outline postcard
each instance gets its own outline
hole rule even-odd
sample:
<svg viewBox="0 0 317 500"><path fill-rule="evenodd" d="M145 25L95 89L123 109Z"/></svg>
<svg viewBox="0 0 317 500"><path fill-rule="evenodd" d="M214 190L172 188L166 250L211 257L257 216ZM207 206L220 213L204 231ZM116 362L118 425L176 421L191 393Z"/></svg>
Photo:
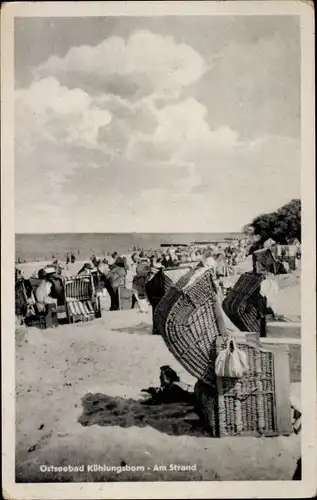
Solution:
<svg viewBox="0 0 317 500"><path fill-rule="evenodd" d="M2 162L2 310L3 496L19 500L40 499L303 498L316 494L316 291L314 101L314 8L312 2L284 1L5 2L1 16Z"/></svg>

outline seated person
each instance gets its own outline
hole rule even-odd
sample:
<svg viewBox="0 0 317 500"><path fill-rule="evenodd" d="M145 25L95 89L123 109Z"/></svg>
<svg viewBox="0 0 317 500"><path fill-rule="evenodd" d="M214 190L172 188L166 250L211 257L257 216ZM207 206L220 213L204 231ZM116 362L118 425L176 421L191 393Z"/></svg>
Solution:
<svg viewBox="0 0 317 500"><path fill-rule="evenodd" d="M192 404L194 403L194 393L189 390L191 386L185 386L180 381L180 379L175 371L169 365L165 365L160 368L160 382L161 384L159 388L150 387L147 389L143 389L142 391L150 394L151 398L141 403L143 404L150 405L155 405L165 403L185 402Z"/></svg>

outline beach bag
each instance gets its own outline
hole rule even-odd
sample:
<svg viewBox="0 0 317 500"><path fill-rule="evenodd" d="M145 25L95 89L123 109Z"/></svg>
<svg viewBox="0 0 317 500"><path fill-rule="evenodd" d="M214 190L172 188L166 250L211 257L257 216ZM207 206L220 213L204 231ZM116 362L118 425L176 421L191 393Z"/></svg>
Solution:
<svg viewBox="0 0 317 500"><path fill-rule="evenodd" d="M215 366L215 372L217 376L221 377L236 378L240 378L244 376L247 372L249 370L247 357L244 351L240 350L237 346L235 340L233 336L230 336L228 339L226 348L220 351L216 359Z"/></svg>

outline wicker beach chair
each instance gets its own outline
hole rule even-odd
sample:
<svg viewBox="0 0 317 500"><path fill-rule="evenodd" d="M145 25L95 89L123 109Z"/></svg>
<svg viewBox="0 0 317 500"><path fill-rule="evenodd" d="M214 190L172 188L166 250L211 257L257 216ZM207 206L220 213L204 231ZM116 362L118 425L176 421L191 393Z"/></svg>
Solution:
<svg viewBox="0 0 317 500"><path fill-rule="evenodd" d="M213 437L232 436L270 436L291 433L290 384L290 373L288 352L285 346L276 346L265 349L261 347L258 333L239 333L236 339L238 347L246 352L250 371L241 379L233 379L216 377L214 369L217 355L226 345L228 337L222 311L213 277L212 270L202 268L191 271L170 287L157 306L154 319L158 330L171 353L188 372L199 380L195 387L196 411Z"/></svg>
<svg viewBox="0 0 317 500"><path fill-rule="evenodd" d="M152 307L153 327L153 334L159 334L155 327L155 323L154 318L155 310L158 304L164 295L172 285L176 283L179 279L187 274L193 268L187 265L182 267L161 269L153 276L151 280L147 281L145 288L146 294L149 301Z"/></svg>
<svg viewBox="0 0 317 500"><path fill-rule="evenodd" d="M34 295L37 285L30 280L25 280L23 279L16 283L15 288L15 300L16 316L28 326L33 327L37 327L41 329L54 328L59 326L57 315L57 308L55 303L46 304L44 310L39 310ZM33 299L30 302L29 299Z"/></svg>
<svg viewBox="0 0 317 500"><path fill-rule="evenodd" d="M270 248L263 248L265 249L260 249L253 252L252 258L253 262L253 272L256 274L260 274L264 272L270 272L274 274L278 274L279 267L277 259Z"/></svg>
<svg viewBox="0 0 317 500"><path fill-rule="evenodd" d="M269 437L281 435L290 435L292 431L290 388L290 371L288 346L282 345L273 345L264 349L260 346L258 334L246 333L236 337L237 347L245 352L248 360L249 372L239 379L217 377L217 389L213 388L199 380L195 387L197 413L201 416L212 437L239 436ZM224 337L218 336L216 343L216 353L225 348L226 344Z"/></svg>
<svg viewBox="0 0 317 500"><path fill-rule="evenodd" d="M101 272L97 270L98 271L94 271L91 273L93 281L94 288L96 293L102 293L104 288L105 288L105 282L106 276L101 273Z"/></svg>
<svg viewBox="0 0 317 500"><path fill-rule="evenodd" d="M265 298L261 296L260 290L262 281L265 279L265 275L259 275L250 272L242 274L236 283L228 292L222 304L222 307L225 313L231 321L240 331L247 332L254 332L261 333L262 331L264 318L266 311L266 302Z"/></svg>
<svg viewBox="0 0 317 500"><path fill-rule="evenodd" d="M33 294L30 282L23 279L21 279L15 282L15 315L18 317L23 318L26 316L28 308L28 300Z"/></svg>
<svg viewBox="0 0 317 500"><path fill-rule="evenodd" d="M191 266L187 265L185 266L181 266L173 268L167 268L162 270L162 274L163 282L164 293L166 293L172 285L176 284L179 280L179 279L183 277L193 269Z"/></svg>
<svg viewBox="0 0 317 500"><path fill-rule="evenodd" d="M191 271L171 285L156 307L154 315L154 327L162 337L170 351L189 373L206 383L215 387L214 361L215 355L215 343L218 335L226 335L225 327L217 294L217 290L212 275L212 270L202 268Z"/></svg>
<svg viewBox="0 0 317 500"><path fill-rule="evenodd" d="M89 321L101 316L101 310L99 297L97 297L94 289L93 278L91 275L80 275L80 276L64 278L64 291L65 297L67 318L70 323L77 321Z"/></svg>

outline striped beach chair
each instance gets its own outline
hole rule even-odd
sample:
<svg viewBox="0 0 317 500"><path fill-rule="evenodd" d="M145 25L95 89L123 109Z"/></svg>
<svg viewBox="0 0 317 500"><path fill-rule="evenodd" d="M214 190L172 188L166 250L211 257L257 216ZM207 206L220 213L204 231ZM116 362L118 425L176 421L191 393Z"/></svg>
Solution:
<svg viewBox="0 0 317 500"><path fill-rule="evenodd" d="M64 288L67 317L70 324L77 321L89 321L101 316L101 310L98 297L96 296L94 287L93 278L91 275L80 275L80 276L65 278L64 283Z"/></svg>

